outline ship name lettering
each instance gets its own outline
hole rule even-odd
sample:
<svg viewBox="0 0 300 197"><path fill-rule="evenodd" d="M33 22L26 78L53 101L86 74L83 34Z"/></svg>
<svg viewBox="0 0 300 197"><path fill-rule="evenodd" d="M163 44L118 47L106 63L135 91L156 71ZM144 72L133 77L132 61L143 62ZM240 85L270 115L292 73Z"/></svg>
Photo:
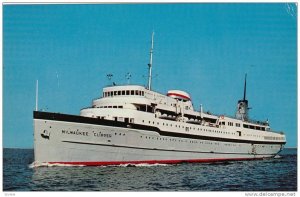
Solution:
<svg viewBox="0 0 300 197"><path fill-rule="evenodd" d="M64 134L68 134L73 135L71 134L76 135L88 136L88 132L81 131L77 130L75 131L69 130L71 131L67 130L62 130L63 135Z"/></svg>
<svg viewBox="0 0 300 197"><path fill-rule="evenodd" d="M111 138L112 136L113 135L105 133L99 132L95 132L93 131L95 137L102 137Z"/></svg>

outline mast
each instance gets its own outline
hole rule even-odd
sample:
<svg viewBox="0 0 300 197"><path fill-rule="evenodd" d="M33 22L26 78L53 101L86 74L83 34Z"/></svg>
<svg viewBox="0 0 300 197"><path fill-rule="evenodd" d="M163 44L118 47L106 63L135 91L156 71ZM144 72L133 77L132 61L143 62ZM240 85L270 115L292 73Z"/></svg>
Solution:
<svg viewBox="0 0 300 197"><path fill-rule="evenodd" d="M203 109L202 104L200 104L200 117L202 120Z"/></svg>
<svg viewBox="0 0 300 197"><path fill-rule="evenodd" d="M36 107L35 111L38 111L38 79L36 82Z"/></svg>
<svg viewBox="0 0 300 197"><path fill-rule="evenodd" d="M154 32L152 32L151 46L150 53L150 61L148 65L149 72L148 75L148 89L151 90L152 73L152 58L153 54L154 38Z"/></svg>
<svg viewBox="0 0 300 197"><path fill-rule="evenodd" d="M243 99L245 102L246 98L246 84L247 76L247 72L245 75L244 88L244 95Z"/></svg>

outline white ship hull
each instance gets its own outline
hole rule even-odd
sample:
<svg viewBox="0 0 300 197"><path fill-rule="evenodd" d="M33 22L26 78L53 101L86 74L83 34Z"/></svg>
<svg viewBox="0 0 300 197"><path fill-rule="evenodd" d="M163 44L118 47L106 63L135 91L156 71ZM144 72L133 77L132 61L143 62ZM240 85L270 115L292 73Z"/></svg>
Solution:
<svg viewBox="0 0 300 197"><path fill-rule="evenodd" d="M204 162L209 162L258 159L274 157L282 148L284 143L258 142L252 142L214 138L204 138L200 136L196 139L192 136L183 135L157 131L154 127L146 127L142 125L128 124L121 122L76 116L41 112L34 112L34 139L35 163L40 164L44 163L53 164L90 165L107 165L130 164L147 163L151 164L158 163Z"/></svg>
<svg viewBox="0 0 300 197"><path fill-rule="evenodd" d="M119 85L113 84L104 88L101 97L92 101L92 106L82 109L80 116L34 111L34 139L35 163L83 165L108 165L127 164L150 163L213 162L219 161L260 159L273 157L281 151L286 141L284 132L274 132L270 127L268 121L258 121L250 120L248 114L249 107L246 97L246 74L245 78L243 99L239 100L235 117L220 115L215 115L209 112L204 112L201 104L199 112L195 110L190 96L187 92L179 90L169 90L166 95L151 90L153 43L154 34L152 32L148 81L148 87L136 85ZM107 74L109 81L113 75Z"/></svg>

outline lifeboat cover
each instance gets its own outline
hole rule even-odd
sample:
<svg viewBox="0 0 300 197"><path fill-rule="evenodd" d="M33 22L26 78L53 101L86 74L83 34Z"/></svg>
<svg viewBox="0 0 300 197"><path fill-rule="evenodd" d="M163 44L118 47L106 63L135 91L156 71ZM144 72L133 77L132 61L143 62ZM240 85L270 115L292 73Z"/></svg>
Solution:
<svg viewBox="0 0 300 197"><path fill-rule="evenodd" d="M183 91L177 90L169 90L167 94L167 96L174 98L186 100L186 101L191 100L189 94Z"/></svg>

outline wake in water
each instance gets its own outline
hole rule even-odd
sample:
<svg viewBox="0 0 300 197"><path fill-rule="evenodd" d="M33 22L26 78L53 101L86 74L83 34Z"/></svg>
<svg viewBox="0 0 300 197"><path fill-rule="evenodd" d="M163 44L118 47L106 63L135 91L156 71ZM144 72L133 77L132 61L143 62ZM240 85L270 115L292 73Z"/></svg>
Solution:
<svg viewBox="0 0 300 197"><path fill-rule="evenodd" d="M153 164L142 163L140 164L129 164L131 163L127 164L115 165L113 166L120 167L147 167L162 166L169 166L172 164L159 164L161 163Z"/></svg>
<svg viewBox="0 0 300 197"><path fill-rule="evenodd" d="M85 165L80 165L64 164L60 164L58 163L54 164L56 163L51 164L46 162L38 163L39 162L34 162L30 164L29 167L30 168L45 167L82 167Z"/></svg>
<svg viewBox="0 0 300 197"><path fill-rule="evenodd" d="M46 167L83 167L86 165L81 165L67 164L51 163L52 164L45 162L40 163L38 162L34 162L29 165L29 168ZM114 165L96 166L93 167L97 167L131 167L147 167L164 166L169 166L174 164L159 164L161 163L153 164L142 163L140 164L133 164L129 163L127 164Z"/></svg>
<svg viewBox="0 0 300 197"><path fill-rule="evenodd" d="M283 157L279 155L278 155L277 155L273 158L275 159L279 159Z"/></svg>

